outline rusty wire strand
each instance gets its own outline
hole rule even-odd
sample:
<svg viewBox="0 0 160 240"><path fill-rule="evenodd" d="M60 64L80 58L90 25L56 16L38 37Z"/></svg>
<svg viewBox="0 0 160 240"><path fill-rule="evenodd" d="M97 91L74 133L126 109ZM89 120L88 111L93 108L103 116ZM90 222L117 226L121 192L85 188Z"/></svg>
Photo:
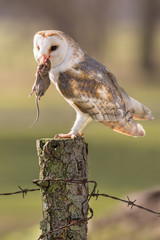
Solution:
<svg viewBox="0 0 160 240"><path fill-rule="evenodd" d="M43 234L41 234L37 240L43 239L45 237L49 235L51 235L55 233L56 232L60 231L60 230L68 228L74 226L82 224L89 221L91 218L92 220L93 215L93 211L90 207L89 210L91 214L91 216L87 218L77 220L77 221L72 222L69 224L61 226L53 230L51 230Z"/></svg>
<svg viewBox="0 0 160 240"><path fill-rule="evenodd" d="M93 180L81 179L69 179L53 178L47 178L43 179L36 179L32 181L32 182L38 186L40 186L40 182L50 181L54 181L59 182L59 181L71 183L80 183L78 184L92 183L94 184L93 188L91 192L92 193L88 195L89 199L88 200L90 199L90 195L93 193L95 193L97 186L97 182Z"/></svg>
<svg viewBox="0 0 160 240"><path fill-rule="evenodd" d="M128 196L127 195L128 200L126 200L113 196L106 194L97 193L93 193L92 196L92 197L96 197L96 199L101 196L104 197L110 198L116 200L123 202L128 204L128 208L130 205L132 210L133 207L136 207L144 210L154 214L159 215L160 218L160 212L157 212L152 210L148 208L146 208L140 205L136 204L135 205L136 200L132 201L130 200Z"/></svg>
<svg viewBox="0 0 160 240"><path fill-rule="evenodd" d="M41 189L27 189L29 188L23 189L19 186L17 187L21 190L17 191L8 193L0 193L0 196L6 196L18 194L22 194L23 199L24 197L28 192L38 191Z"/></svg>

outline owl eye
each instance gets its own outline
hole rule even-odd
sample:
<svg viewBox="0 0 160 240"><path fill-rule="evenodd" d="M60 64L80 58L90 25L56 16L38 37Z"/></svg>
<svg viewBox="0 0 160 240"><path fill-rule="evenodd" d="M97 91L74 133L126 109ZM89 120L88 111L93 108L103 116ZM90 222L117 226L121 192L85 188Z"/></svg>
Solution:
<svg viewBox="0 0 160 240"><path fill-rule="evenodd" d="M50 48L51 51L55 51L58 47L59 46L51 46L51 50Z"/></svg>

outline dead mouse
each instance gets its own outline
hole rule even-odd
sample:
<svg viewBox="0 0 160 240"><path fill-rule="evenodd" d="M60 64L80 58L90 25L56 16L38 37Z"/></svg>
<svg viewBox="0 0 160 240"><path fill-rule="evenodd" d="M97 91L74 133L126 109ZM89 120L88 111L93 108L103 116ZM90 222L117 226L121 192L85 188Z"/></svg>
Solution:
<svg viewBox="0 0 160 240"><path fill-rule="evenodd" d="M29 95L30 98L35 91L36 99L35 97L36 102L37 114L36 118L34 122L31 126L31 127L35 125L37 122L39 118L39 112L40 114L39 108L39 104L38 104L40 100L41 96L43 96L46 91L48 88L50 84L49 73L51 67L51 63L49 59L48 59L45 64L42 64L38 66L36 73L36 79L32 88L32 90L30 94Z"/></svg>

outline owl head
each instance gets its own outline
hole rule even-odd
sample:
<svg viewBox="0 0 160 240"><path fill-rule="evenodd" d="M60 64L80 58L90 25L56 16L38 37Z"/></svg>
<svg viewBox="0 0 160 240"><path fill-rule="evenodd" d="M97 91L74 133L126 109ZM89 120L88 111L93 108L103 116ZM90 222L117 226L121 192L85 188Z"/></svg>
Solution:
<svg viewBox="0 0 160 240"><path fill-rule="evenodd" d="M49 59L51 63L51 68L55 68L60 67L64 68L64 70L77 62L79 62L80 58L82 58L84 54L83 50L80 47L73 39L63 32L55 30L43 30L45 31L40 31L35 34L34 39L34 43L33 41L34 46L33 50L35 58L39 65L40 64L45 64L45 62Z"/></svg>

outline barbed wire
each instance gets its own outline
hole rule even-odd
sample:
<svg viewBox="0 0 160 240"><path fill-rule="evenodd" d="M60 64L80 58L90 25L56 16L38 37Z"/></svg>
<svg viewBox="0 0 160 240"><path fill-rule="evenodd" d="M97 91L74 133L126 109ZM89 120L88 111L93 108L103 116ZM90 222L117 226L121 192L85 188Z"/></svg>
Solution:
<svg viewBox="0 0 160 240"><path fill-rule="evenodd" d="M96 181L92 180L83 179L78 180L72 179L50 178L47 178L43 179L37 179L33 180L33 183L37 184L38 186L40 185L39 182L52 181L62 181L72 183L94 183L93 188L91 192L88 196L88 200L89 200L93 197L97 198L95 199L97 200L99 196L109 198L126 203L127 203L128 207L131 206L131 210L134 207L136 207L144 210L149 212L160 216L160 212L158 212L135 203L136 201L136 199L132 201L130 199L127 195L127 199L129 200L122 199L118 197L112 196L108 194L103 193L99 193L99 191L97 191L97 187L98 185Z"/></svg>
<svg viewBox="0 0 160 240"><path fill-rule="evenodd" d="M95 197L97 201L98 197L105 197L120 201L126 203L127 203L128 208L130 205L132 210L133 207L136 207L157 215L160 216L160 212L157 212L150 209L144 207L135 203L136 201L137 200L131 201L130 199L127 195L127 199L129 200L122 199L117 197L102 193L99 193L99 191L97 191L97 182L93 180L81 179L76 180L74 179L49 178L44 178L46 179L36 179L32 182L39 186L41 182L50 181L55 181L59 182L60 181L70 183L82 183L80 184L88 183L92 183L93 185L93 187L91 193L87 195L88 202L88 204L92 197ZM54 233L66 228L77 225L82 224L89 221L93 216L93 211L89 206L89 211L91 212L91 216L88 218L80 219L74 222L67 225L61 226L59 228L52 230L40 235L38 239L38 240L42 239L46 236L54 234Z"/></svg>
<svg viewBox="0 0 160 240"><path fill-rule="evenodd" d="M23 189L19 186L17 187L21 190L18 191L6 193L0 193L0 196L6 196L18 194L22 194L23 199L25 196L25 194L26 196L28 192L39 191L40 189L39 188L37 189L33 188L35 189L29 189L27 188Z"/></svg>
<svg viewBox="0 0 160 240"><path fill-rule="evenodd" d="M136 200L132 201L130 199L127 195L127 199L129 200L126 200L113 196L106 194L97 193L94 193L93 192L92 197L96 197L97 198L101 196L104 197L111 198L115 200L121 201L128 204L128 208L130 205L132 210L133 207L136 207L144 210L154 214L159 215L160 218L160 212L157 212L152 210L148 208L146 208L140 205L136 204L135 205Z"/></svg>
<svg viewBox="0 0 160 240"><path fill-rule="evenodd" d="M129 197L127 195L127 200L114 196L104 193L99 193L98 189L97 191L97 186L98 186L97 182L93 180L81 179L75 180L77 179L71 179L51 178L46 178L44 179L37 179L33 180L33 183L40 187L41 187L41 182L52 181L60 182L60 181L73 184L80 184L92 183L93 185L93 189L92 187L91 193L89 193L87 197L88 202L88 204L91 199L92 198L96 198L96 200L100 197L104 197L119 201L126 203L128 207L130 206L131 208L136 207L143 210L159 216L160 218L160 212L158 212L140 205L136 204L136 199L132 201L131 201ZM92 208L89 207L90 215L91 213L90 217L77 220L78 221L74 221L66 225L61 226L53 230L52 230L40 235L38 239L39 240L49 235L51 235L63 229L69 228L69 227L77 225L82 224L89 221L89 220L93 218L93 212ZM19 186L17 187L21 190L17 191L8 193L0 193L0 196L6 196L18 194L22 194L22 195L24 199L25 195L29 192L38 191L41 189L39 188L35 188L31 189L27 188L23 189L23 188Z"/></svg>
<svg viewBox="0 0 160 240"><path fill-rule="evenodd" d="M98 185L96 181L92 180L82 179L77 180L73 179L69 179L53 178L47 178L43 179L37 179L33 180L33 183L39 186L40 186L39 182L52 181L62 181L70 183L94 183L93 188L90 194L88 194L88 200L89 200L93 197L97 198L96 199L96 200L100 197L104 197L113 199L114 200L120 201L125 203L129 206L127 207L131 206L131 210L134 207L136 207L144 210L149 212L160 216L160 212L158 212L140 205L136 204L136 199L133 201L132 202L128 196L127 197L128 200L127 200L114 196L104 193L99 193L99 191L97 191L97 187ZM41 189L39 188L32 188L34 189L24 188L23 190L23 188L19 186L17 187L21 190L18 191L6 193L0 193L0 196L6 196L18 194L22 194L23 198L27 195L28 192L38 191Z"/></svg>

